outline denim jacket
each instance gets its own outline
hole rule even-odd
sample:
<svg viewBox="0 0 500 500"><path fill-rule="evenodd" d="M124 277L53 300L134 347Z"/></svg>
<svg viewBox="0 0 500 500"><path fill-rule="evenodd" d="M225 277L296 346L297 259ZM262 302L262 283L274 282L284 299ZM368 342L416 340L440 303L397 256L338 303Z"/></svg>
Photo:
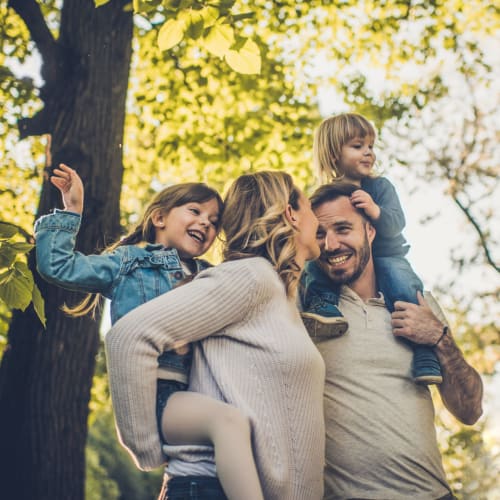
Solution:
<svg viewBox="0 0 500 500"><path fill-rule="evenodd" d="M143 247L132 245L121 246L110 252L97 255L85 255L74 250L76 238L81 222L81 215L74 213L55 209L53 213L41 217L35 223L36 252L38 272L46 281L69 290L92 293L99 293L111 301L111 322L114 323L132 309L174 288L185 276L178 253L175 249L167 249L159 244L148 244ZM185 382L191 362L192 352L180 355L173 351L167 351L159 356L158 360L161 378L172 378L173 373L181 374L177 380ZM201 259L194 259L197 272L210 267L209 263Z"/></svg>
<svg viewBox="0 0 500 500"><path fill-rule="evenodd" d="M36 221L35 226L37 269L41 276L49 282L70 290L93 293L99 293L111 300L111 319L112 323L134 308L170 290L185 277L177 251L173 249L167 249L159 244L147 244L144 248L133 245L121 246L110 252L99 255L85 255L74 250L76 238L82 218L77 214L65 211L55 210L52 214L43 216ZM197 271L210 267L209 263L200 259L195 259Z"/></svg>

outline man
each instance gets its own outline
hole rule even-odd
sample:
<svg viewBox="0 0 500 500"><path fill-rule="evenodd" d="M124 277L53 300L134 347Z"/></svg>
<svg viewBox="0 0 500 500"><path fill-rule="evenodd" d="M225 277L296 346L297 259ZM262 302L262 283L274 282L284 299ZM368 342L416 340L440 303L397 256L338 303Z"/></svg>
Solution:
<svg viewBox="0 0 500 500"><path fill-rule="evenodd" d="M335 286L342 285L339 307L349 324L348 332L339 337L321 341L317 345L326 363L325 412L327 434L326 443L325 499L432 500L454 498L446 481L438 448L434 425L434 410L429 388L413 383L411 375L412 351L406 339L416 343L434 346L442 368L443 378L439 391L446 408L463 423L472 424L481 416L482 383L478 373L466 363L439 311L437 317L423 298L419 296L418 305L405 302L396 302L392 318L378 291L371 249L376 230L363 213L351 204L350 195L357 187L343 182L320 187L310 199L319 222L318 239L322 256L311 266L310 271L322 273Z"/></svg>

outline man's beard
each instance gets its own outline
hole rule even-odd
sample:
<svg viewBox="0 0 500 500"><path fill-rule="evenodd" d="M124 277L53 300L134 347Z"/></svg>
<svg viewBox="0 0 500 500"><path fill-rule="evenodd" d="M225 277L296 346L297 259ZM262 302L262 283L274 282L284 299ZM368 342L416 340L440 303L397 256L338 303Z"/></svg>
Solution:
<svg viewBox="0 0 500 500"><path fill-rule="evenodd" d="M366 231L366 225L364 231L364 239L362 247L356 251L355 255L358 259L358 264L354 270L350 273L344 269L336 269L331 267L326 261L327 259L336 255L336 252L330 253L322 253L318 262L320 266L334 284L340 285L344 284L348 285L354 282L361 276L367 265L370 259L371 254L371 250Z"/></svg>

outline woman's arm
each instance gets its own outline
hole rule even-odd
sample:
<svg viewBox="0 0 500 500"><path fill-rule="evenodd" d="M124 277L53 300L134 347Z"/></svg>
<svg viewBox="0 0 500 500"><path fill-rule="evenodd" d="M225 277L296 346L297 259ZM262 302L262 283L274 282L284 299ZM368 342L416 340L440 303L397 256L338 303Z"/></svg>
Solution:
<svg viewBox="0 0 500 500"><path fill-rule="evenodd" d="M254 261L262 259L245 259L241 261L228 262L203 272L193 281L169 292L133 310L118 321L105 337L109 379L117 426L123 444L129 451L140 468L149 469L161 466L165 460L158 431L155 412L156 398L157 359L159 354L187 343L200 340L215 333L222 333L225 327L245 320L247 313L259 303L264 303L269 297L266 276L261 277L262 269L254 262L243 262L249 260Z"/></svg>

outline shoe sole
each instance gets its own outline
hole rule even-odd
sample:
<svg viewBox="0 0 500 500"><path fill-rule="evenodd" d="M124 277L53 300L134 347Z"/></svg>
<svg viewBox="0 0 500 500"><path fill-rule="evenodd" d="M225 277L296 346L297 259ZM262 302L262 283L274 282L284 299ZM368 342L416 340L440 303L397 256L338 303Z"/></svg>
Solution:
<svg viewBox="0 0 500 500"><path fill-rule="evenodd" d="M325 340L342 336L348 330L348 324L344 317L326 317L317 315L313 313L302 313L301 316L304 324L309 334L313 340Z"/></svg>
<svg viewBox="0 0 500 500"><path fill-rule="evenodd" d="M441 375L421 375L423 376L416 377L414 378L414 382L421 385L434 385L434 384L438 385L442 383L443 379Z"/></svg>

